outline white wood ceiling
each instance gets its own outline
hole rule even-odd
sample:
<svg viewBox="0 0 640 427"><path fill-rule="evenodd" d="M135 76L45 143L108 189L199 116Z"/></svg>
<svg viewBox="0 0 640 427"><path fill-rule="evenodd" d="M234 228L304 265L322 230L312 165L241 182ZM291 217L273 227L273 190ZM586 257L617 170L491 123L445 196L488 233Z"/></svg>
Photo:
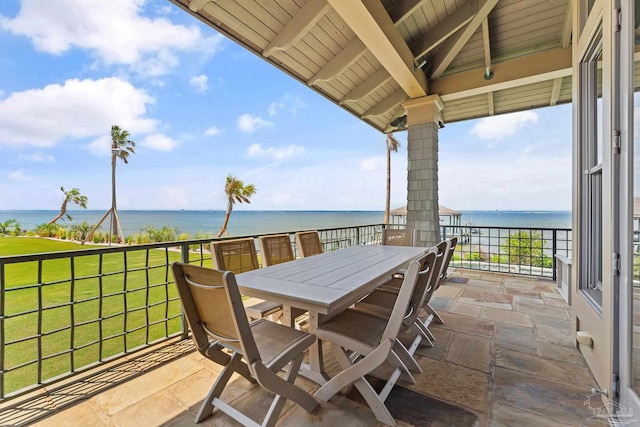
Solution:
<svg viewBox="0 0 640 427"><path fill-rule="evenodd" d="M402 102L425 95L438 94L444 102L443 118L445 123L557 104L571 101L571 0L169 0L181 8L242 45L379 130L386 132L395 130L389 122L405 113ZM487 68L494 76L488 80L484 78Z"/></svg>

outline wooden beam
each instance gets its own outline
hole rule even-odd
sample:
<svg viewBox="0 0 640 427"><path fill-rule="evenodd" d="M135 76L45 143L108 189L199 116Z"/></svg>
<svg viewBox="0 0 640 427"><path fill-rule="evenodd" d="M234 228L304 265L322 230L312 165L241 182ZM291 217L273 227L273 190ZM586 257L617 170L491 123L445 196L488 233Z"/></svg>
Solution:
<svg viewBox="0 0 640 427"><path fill-rule="evenodd" d="M493 92L489 92L488 94L487 92L488 108L488 112L489 116L491 116L495 115L494 102Z"/></svg>
<svg viewBox="0 0 640 427"><path fill-rule="evenodd" d="M454 12L433 28L423 37L411 43L410 48L416 58L421 57L435 48L465 25L470 22L475 15L470 7L465 5Z"/></svg>
<svg viewBox="0 0 640 427"><path fill-rule="evenodd" d="M273 39L265 48L262 53L266 58L272 55L277 51L286 50L302 38L325 14L329 8L329 4L324 0L309 0L300 10Z"/></svg>
<svg viewBox="0 0 640 427"><path fill-rule="evenodd" d="M198 12L204 5L206 3L213 0L191 0L188 5L190 10L193 12Z"/></svg>
<svg viewBox="0 0 640 427"><path fill-rule="evenodd" d="M552 106L556 105L559 98L563 78L559 77L554 80L552 90L550 102L551 107Z"/></svg>
<svg viewBox="0 0 640 427"><path fill-rule="evenodd" d="M394 93L388 96L382 101L378 103L373 107L367 111L362 115L362 118L368 118L368 117L381 115L386 113L390 110L397 107L397 106L408 99L407 94L403 90L399 90Z"/></svg>
<svg viewBox="0 0 640 427"><path fill-rule="evenodd" d="M482 67L451 75L430 82L430 93L438 94L444 102L511 88L572 75L572 48L562 49L558 48L492 65L494 76L491 80L484 80L483 76L486 69Z"/></svg>
<svg viewBox="0 0 640 427"><path fill-rule="evenodd" d="M328 0L332 7L370 51L409 97L413 98L425 96L427 92L427 82L423 71L414 69L414 56L379 0L354 0L350 1L338 0Z"/></svg>
<svg viewBox="0 0 640 427"><path fill-rule="evenodd" d="M350 92L342 98L339 102L341 104L348 102L357 101L363 98L368 94L387 82L392 78L386 69L382 68L358 85Z"/></svg>
<svg viewBox="0 0 640 427"><path fill-rule="evenodd" d="M491 67L491 53L490 38L489 31L488 20L489 19L485 18L482 23L482 27L483 43L484 49L485 67L489 70Z"/></svg>
<svg viewBox="0 0 640 427"><path fill-rule="evenodd" d="M453 36L448 38L443 49L440 49L432 59L432 72L430 79L439 78L455 58L463 47L468 41L498 2L498 0L480 0L478 3L478 8L474 16L466 26Z"/></svg>
<svg viewBox="0 0 640 427"><path fill-rule="evenodd" d="M308 81L308 84L314 85L320 81L327 81L342 73L360 58L363 53L366 52L366 47L359 38L355 38L333 58Z"/></svg>
<svg viewBox="0 0 640 427"><path fill-rule="evenodd" d="M572 12L573 12L572 5L572 0L567 0L567 9L565 14L565 18L561 38L561 48L567 48L571 40L572 30L572 17L573 19Z"/></svg>
<svg viewBox="0 0 640 427"><path fill-rule="evenodd" d="M307 82L310 85L314 85L321 81L327 81L341 74L367 52L366 46L356 37L330 61ZM395 26L404 21L404 20L427 0L407 0L409 1L397 3L390 9L389 14Z"/></svg>
<svg viewBox="0 0 640 427"><path fill-rule="evenodd" d="M397 25L402 22L410 16L428 0L406 0L397 2L389 9L388 13L393 22Z"/></svg>

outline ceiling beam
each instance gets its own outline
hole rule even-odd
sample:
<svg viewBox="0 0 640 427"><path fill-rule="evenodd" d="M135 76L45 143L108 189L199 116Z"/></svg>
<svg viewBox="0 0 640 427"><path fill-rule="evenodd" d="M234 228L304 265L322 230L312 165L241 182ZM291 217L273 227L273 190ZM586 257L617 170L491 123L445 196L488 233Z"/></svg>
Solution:
<svg viewBox="0 0 640 427"><path fill-rule="evenodd" d="M494 102L493 92L489 92L490 93L487 93L488 108L488 112L489 116L493 116L495 115Z"/></svg>
<svg viewBox="0 0 640 427"><path fill-rule="evenodd" d="M563 78L559 77L554 80L551 95L550 102L550 106L552 106L556 105L559 98Z"/></svg>
<svg viewBox="0 0 640 427"><path fill-rule="evenodd" d="M310 85L315 85L321 81L327 81L341 74L367 52L366 46L356 37L343 49L307 82ZM409 0L407 1L398 3L389 10L389 15L396 26L402 22L409 16L427 0Z"/></svg>
<svg viewBox="0 0 640 427"><path fill-rule="evenodd" d="M193 12L197 12L203 7L205 3L206 3L213 0L191 0L188 5L190 10Z"/></svg>
<svg viewBox="0 0 640 427"><path fill-rule="evenodd" d="M347 102L359 101L373 91L390 80L391 80L390 74L383 68L382 68L358 85L350 92L342 98L339 102L341 105Z"/></svg>
<svg viewBox="0 0 640 427"><path fill-rule="evenodd" d="M409 44L409 46L415 57L419 58L432 50L443 42L466 24L470 22L475 15L471 8L466 5L458 9L429 31L421 38Z"/></svg>
<svg viewBox="0 0 640 427"><path fill-rule="evenodd" d="M572 30L572 11L573 13L572 4L572 0L568 0L567 5L567 9L565 13L565 18L562 31L561 38L561 48L568 48L571 40ZM552 90L550 101L550 105L552 106L556 105L559 99L562 83L562 77L561 77L554 80Z"/></svg>
<svg viewBox="0 0 640 427"><path fill-rule="evenodd" d="M410 16L428 0L406 0L404 1L400 1L395 3L388 11L389 16L396 25L402 22Z"/></svg>
<svg viewBox="0 0 640 427"><path fill-rule="evenodd" d="M397 108L397 106L408 99L407 94L403 90L399 90L391 94L386 97L380 102L365 112L362 116L362 118L366 118L374 116L378 116L384 114L393 109Z"/></svg>
<svg viewBox="0 0 640 427"><path fill-rule="evenodd" d="M485 67L478 68L450 75L430 82L430 93L439 95L444 102L487 93L499 90L503 90L572 75L572 54L570 48L564 49L558 48L492 65L494 77L490 80L484 80Z"/></svg>
<svg viewBox="0 0 640 427"><path fill-rule="evenodd" d="M366 46L357 37L335 56L308 81L308 84L314 85L320 81L327 81L342 73L360 58L363 53L366 52Z"/></svg>
<svg viewBox="0 0 640 427"><path fill-rule="evenodd" d="M489 31L488 20L489 19L485 18L482 23L482 34L484 50L485 66L488 71L491 67L491 55L490 36Z"/></svg>
<svg viewBox="0 0 640 427"><path fill-rule="evenodd" d="M284 27L265 48L262 53L265 57L272 56L275 52L287 49L300 40L325 14L329 8L329 4L324 0L309 0Z"/></svg>
<svg viewBox="0 0 640 427"><path fill-rule="evenodd" d="M370 51L409 97L414 98L425 96L427 92L427 83L426 78L422 70L414 68L414 56L379 0L328 0L332 7Z"/></svg>
<svg viewBox="0 0 640 427"><path fill-rule="evenodd" d="M436 79L440 77L455 58L463 47L468 41L482 23L498 2L498 0L479 0L476 12L474 16L467 25L453 36L448 38L442 49L439 49L431 60L432 64L430 79Z"/></svg>

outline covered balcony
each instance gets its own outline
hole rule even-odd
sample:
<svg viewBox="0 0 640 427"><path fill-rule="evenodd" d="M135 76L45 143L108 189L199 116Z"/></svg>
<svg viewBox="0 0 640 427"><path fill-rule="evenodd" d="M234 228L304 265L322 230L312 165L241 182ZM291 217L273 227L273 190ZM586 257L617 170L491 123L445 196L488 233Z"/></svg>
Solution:
<svg viewBox="0 0 640 427"><path fill-rule="evenodd" d="M424 372L416 376L416 385L399 382L387 400L387 404L399 425L412 426L436 425L478 426L544 425L571 426L587 425L602 403L589 403L594 380L573 340L570 327L570 309L556 290L556 283L549 279L455 268L451 270L447 281L439 288L432 304L441 314L446 323L431 328L436 340L433 347L420 346L418 360ZM38 391L4 403L0 412L0 424L53 426L70 425L138 426L143 425L194 425L195 413L221 368L195 352L191 340L177 338ZM290 426L377 425L374 415L353 389L345 395L336 396L311 415L295 405L288 403L277 425ZM252 408L260 415L268 395L239 376L224 393L243 409ZM216 413L198 425L215 426L237 424L223 414ZM317 384L299 377L297 383L310 392L318 388ZM337 370L328 351L328 372Z"/></svg>

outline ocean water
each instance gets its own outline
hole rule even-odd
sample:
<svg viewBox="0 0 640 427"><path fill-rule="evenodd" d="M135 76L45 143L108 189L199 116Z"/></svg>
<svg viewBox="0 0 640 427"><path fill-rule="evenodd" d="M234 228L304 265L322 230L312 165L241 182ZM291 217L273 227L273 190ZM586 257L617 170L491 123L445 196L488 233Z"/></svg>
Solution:
<svg viewBox="0 0 640 427"><path fill-rule="evenodd" d="M383 211L259 211L237 210L232 212L228 228L229 236L252 235L299 230L333 228L383 223ZM177 228L178 233L188 233L192 238L198 233L205 235L215 235L223 223L225 211L191 211L187 210L171 211L130 211L124 210L118 212L123 233L127 235L140 233L142 229L148 226L159 228L166 226ZM546 228L571 228L571 212L567 211L461 211L461 225ZM32 210L28 211L0 211L0 223L10 219L17 219L22 229L31 230L38 225L48 222L59 213L54 210ZM59 221L59 225L68 226L85 221L92 225L97 223L104 215L106 211L88 210L71 210L72 221ZM100 228L103 232L110 229L108 218Z"/></svg>

